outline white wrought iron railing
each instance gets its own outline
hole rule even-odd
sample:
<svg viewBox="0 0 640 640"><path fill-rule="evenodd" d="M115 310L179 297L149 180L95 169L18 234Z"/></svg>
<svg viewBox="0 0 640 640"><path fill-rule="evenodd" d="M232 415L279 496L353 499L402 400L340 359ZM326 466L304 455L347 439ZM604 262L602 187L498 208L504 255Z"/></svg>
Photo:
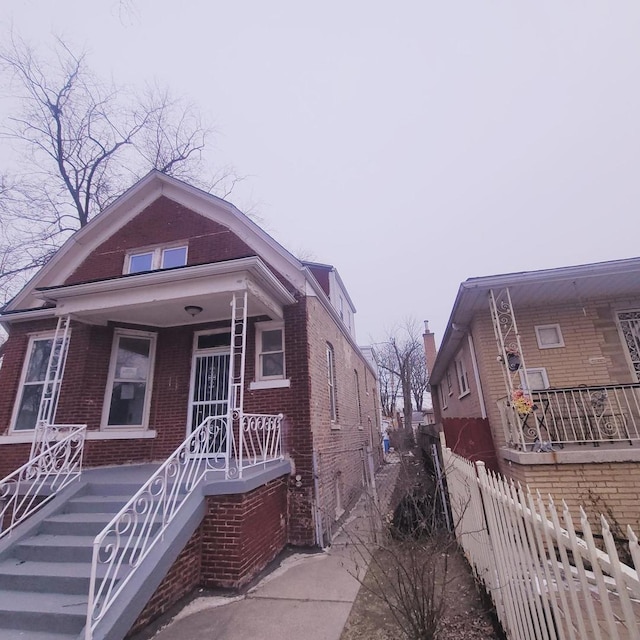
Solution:
<svg viewBox="0 0 640 640"><path fill-rule="evenodd" d="M241 478L243 469L262 464L275 460L282 459L283 455L282 444L282 426L283 414L272 415L260 414L240 414L240 448L239 469Z"/></svg>
<svg viewBox="0 0 640 640"><path fill-rule="evenodd" d="M282 458L282 415L237 414L231 422L226 416L211 416L195 429L94 539L85 638L91 640L95 629L145 558L162 537L165 530L176 516L184 500L199 486L208 471L223 471L226 479L241 477L244 470Z"/></svg>
<svg viewBox="0 0 640 640"><path fill-rule="evenodd" d="M526 413L519 413L513 402L506 398L498 402L505 426L507 441L510 445L523 450L545 451L571 444L590 444L597 446L604 443L625 442L632 444L640 440L640 384L625 384L621 385L584 386L539 390L526 394L526 400L530 399L531 407Z"/></svg>
<svg viewBox="0 0 640 640"><path fill-rule="evenodd" d="M483 463L473 463L445 449L443 453L444 464L457 538L475 572L493 599L498 617L508 638L522 640L576 640L584 638L619 640L637 639L640 626L640 549L636 534L628 527L626 541L614 539L608 521L601 515L597 531L583 509L579 510L579 531L566 504L558 510L550 496L544 497L485 469ZM627 565L620 557L619 549L628 555ZM602 550L595 544L598 537L601 541Z"/></svg>
<svg viewBox="0 0 640 640"><path fill-rule="evenodd" d="M86 429L86 425L51 425L44 423L35 428L34 443L29 461L12 473L0 481L0 537L8 534L18 525L70 483L81 476Z"/></svg>
<svg viewBox="0 0 640 640"><path fill-rule="evenodd" d="M85 638L91 640L95 629L145 558L162 537L166 529L175 517L184 501L200 484L209 468L217 464L227 464L222 458L228 450L228 437L226 417L211 417L205 419L201 425L193 431L94 539Z"/></svg>

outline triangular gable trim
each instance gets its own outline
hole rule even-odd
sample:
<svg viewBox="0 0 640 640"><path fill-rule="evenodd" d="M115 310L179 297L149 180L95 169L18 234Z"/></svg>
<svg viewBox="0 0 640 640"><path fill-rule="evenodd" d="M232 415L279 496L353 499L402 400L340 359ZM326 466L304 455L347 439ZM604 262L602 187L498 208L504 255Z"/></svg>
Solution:
<svg viewBox="0 0 640 640"><path fill-rule="evenodd" d="M300 261L231 203L158 171L154 170L127 190L110 205L97 215L82 229L74 233L61 247L47 264L41 268L13 300L5 306L5 312L37 305L37 299L33 294L36 288L51 286L63 282L97 247L123 227L162 195L197 213L227 227L299 290L305 291L305 270Z"/></svg>

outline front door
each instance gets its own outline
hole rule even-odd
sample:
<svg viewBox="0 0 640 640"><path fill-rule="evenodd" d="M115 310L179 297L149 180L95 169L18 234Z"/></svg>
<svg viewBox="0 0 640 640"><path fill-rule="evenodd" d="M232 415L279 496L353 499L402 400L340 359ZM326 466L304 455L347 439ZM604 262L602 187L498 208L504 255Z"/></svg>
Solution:
<svg viewBox="0 0 640 640"><path fill-rule="evenodd" d="M214 416L220 418L211 422L211 441L209 445L209 452L213 455L219 455L226 454L226 436L228 401L230 353L229 347L225 345L206 348L207 345L220 341L219 334L212 334L217 337L213 341L210 335L204 335L196 336L196 345L193 358L190 393L189 424L190 431L195 430L207 418Z"/></svg>

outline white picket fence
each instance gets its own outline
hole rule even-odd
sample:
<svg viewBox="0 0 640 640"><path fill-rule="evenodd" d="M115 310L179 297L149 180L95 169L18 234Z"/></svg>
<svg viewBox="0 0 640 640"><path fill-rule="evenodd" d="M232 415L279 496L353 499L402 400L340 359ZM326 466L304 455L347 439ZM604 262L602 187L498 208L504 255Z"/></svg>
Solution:
<svg viewBox="0 0 640 640"><path fill-rule="evenodd" d="M546 498L485 469L484 463L473 463L445 448L443 455L452 514L457 538L477 576L492 597L498 617L509 640L640 640L640 580L638 571L620 561L609 523L601 516L599 533L593 531L584 511L580 508L580 522L577 528L565 503L558 510L550 495ZM637 535L628 527L628 543L633 565L640 569L640 551ZM605 551L601 551L595 544L594 538L600 538Z"/></svg>

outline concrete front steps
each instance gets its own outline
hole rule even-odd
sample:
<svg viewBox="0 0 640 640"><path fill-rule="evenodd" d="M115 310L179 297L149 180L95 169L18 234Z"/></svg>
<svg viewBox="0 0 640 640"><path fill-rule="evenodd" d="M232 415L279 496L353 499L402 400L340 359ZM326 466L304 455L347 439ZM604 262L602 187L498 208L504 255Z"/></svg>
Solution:
<svg viewBox="0 0 640 640"><path fill-rule="evenodd" d="M142 485L155 468L146 464L136 468L132 467L84 472L82 480L70 486L6 538L0 540L0 640L28 639L33 640L77 640L85 627L94 538ZM95 638L123 638L161 579L172 561L185 544L181 542L190 531L180 534L178 527L165 535L166 543L158 550L131 584L133 594L124 593L120 603L108 616L111 620L96 631ZM189 531L199 523L198 518L189 517Z"/></svg>

